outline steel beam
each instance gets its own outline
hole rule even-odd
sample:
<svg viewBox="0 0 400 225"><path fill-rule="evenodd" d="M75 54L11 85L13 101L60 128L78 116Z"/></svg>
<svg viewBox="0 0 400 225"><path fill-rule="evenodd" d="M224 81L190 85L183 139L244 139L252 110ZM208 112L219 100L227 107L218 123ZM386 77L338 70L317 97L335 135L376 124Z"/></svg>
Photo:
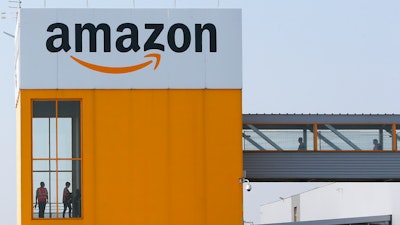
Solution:
<svg viewBox="0 0 400 225"><path fill-rule="evenodd" d="M277 150L283 150L282 148L269 138L257 128L253 125L249 124L246 125L250 128L261 137Z"/></svg>
<svg viewBox="0 0 400 225"><path fill-rule="evenodd" d="M324 136L319 132L318 133L318 137L323 141L334 149L337 150L342 150L327 138Z"/></svg>
<svg viewBox="0 0 400 225"><path fill-rule="evenodd" d="M359 147L352 142L346 137L331 125L329 124L324 124L326 128L327 127L330 130L345 142L349 145L355 150L362 150Z"/></svg>
<svg viewBox="0 0 400 225"><path fill-rule="evenodd" d="M392 134L392 130L390 129L384 128L385 132L386 130L391 136ZM396 139L399 140L400 140L399 132L398 134L396 131Z"/></svg>
<svg viewBox="0 0 400 225"><path fill-rule="evenodd" d="M243 138L252 144L257 148L260 150L266 150L249 136L251 135L246 135L245 133L242 133Z"/></svg>

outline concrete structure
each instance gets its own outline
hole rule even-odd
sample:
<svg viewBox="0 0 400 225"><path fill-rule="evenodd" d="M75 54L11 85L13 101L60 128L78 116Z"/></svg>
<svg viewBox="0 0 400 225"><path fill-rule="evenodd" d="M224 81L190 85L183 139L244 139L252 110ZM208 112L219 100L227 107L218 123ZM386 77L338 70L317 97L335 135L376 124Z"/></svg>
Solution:
<svg viewBox="0 0 400 225"><path fill-rule="evenodd" d="M261 215L261 224L271 224L296 222L300 224L310 224L312 220L315 222L324 220L326 224L350 224L350 222L345 222L357 218L364 218L375 219L384 216L391 216L393 225L400 225L400 201L400 183L333 183L323 187L317 188L294 196L286 197L281 200L263 205L260 207ZM333 223L326 220L336 220L342 219L340 223L337 222ZM388 224L386 223L373 223L376 224Z"/></svg>

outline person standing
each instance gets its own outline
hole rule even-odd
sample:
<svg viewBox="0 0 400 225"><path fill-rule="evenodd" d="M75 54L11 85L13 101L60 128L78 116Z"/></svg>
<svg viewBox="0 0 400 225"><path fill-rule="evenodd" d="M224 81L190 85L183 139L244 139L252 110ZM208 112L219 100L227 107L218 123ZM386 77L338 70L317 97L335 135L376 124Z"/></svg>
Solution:
<svg viewBox="0 0 400 225"><path fill-rule="evenodd" d="M46 205L48 201L48 192L46 188L45 189L45 184L44 182L40 182L40 186L36 191L36 195L35 200L36 198L35 209L38 204L39 204L39 218L44 218L44 214Z"/></svg>
<svg viewBox="0 0 400 225"><path fill-rule="evenodd" d="M303 142L303 138L301 137L299 137L298 140L299 143L298 150L304 151L302 150L307 150L306 147L305 143Z"/></svg>
<svg viewBox="0 0 400 225"><path fill-rule="evenodd" d="M379 143L377 139L373 139L373 150L382 150L383 149L381 144Z"/></svg>
<svg viewBox="0 0 400 225"><path fill-rule="evenodd" d="M71 217L71 212L72 194L69 190L70 184L70 182L66 182L65 187L63 193L63 201L64 207L63 214L63 218L65 218L65 213L68 207L69 210L68 212L69 214L70 219Z"/></svg>

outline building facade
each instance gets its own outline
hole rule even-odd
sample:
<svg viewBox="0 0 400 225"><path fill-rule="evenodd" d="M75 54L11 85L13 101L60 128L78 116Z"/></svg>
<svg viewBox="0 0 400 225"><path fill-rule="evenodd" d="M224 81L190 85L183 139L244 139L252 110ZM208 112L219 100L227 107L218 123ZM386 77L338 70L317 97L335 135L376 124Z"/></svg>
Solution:
<svg viewBox="0 0 400 225"><path fill-rule="evenodd" d="M87 225L116 224L242 224L242 184L238 181L242 176L241 123L241 10L193 10L63 9L20 9L17 32L17 96L18 224L83 224ZM227 128L223 133L216 129L216 123ZM70 191L72 199L66 200Z"/></svg>
<svg viewBox="0 0 400 225"><path fill-rule="evenodd" d="M400 224L400 214L397 209L400 207L398 200L400 197L400 184L393 182L383 183L372 183L368 182L352 183L334 183L296 195L284 198L278 201L262 205L260 209L261 215L260 220L262 224L277 224L281 223L286 224L305 224L313 222L313 224L389 224L384 217L390 218L392 225ZM364 219L363 223L347 222L358 219L360 221ZM372 221L377 218L383 221Z"/></svg>

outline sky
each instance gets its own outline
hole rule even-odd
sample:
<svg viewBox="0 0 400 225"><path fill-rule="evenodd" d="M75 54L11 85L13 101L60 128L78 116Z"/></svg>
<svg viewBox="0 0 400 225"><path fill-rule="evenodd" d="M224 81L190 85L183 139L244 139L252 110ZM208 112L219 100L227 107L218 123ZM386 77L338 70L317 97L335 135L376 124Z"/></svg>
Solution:
<svg viewBox="0 0 400 225"><path fill-rule="evenodd" d="M243 113L364 113L399 114L400 104L396 104L400 93L397 89L400 83L400 1L394 0L221 0L116 0L112 1L100 0L70 0L66 1L48 0L23 0L22 8L99 8L242 8L243 91L242 102ZM8 7L17 5L6 0L0 0L0 10L7 19L0 19L0 125L0 141L2 145L0 161L1 196L0 215L3 224L16 224L16 207L15 114L14 39L2 32L14 34L16 9ZM244 220L257 223L259 219L259 206L263 204L307 190L324 184L306 183L254 183L252 192L244 192Z"/></svg>

